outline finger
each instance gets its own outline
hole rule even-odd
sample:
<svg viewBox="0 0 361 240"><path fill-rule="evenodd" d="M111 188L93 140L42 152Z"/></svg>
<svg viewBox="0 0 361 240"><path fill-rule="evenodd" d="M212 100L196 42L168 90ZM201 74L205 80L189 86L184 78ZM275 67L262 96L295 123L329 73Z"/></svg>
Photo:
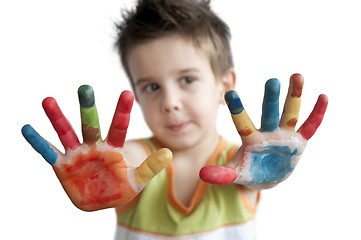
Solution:
<svg viewBox="0 0 361 240"><path fill-rule="evenodd" d="M55 164L58 157L57 151L53 150L55 149L49 145L29 124L23 126L22 131L23 136L34 149L35 150L42 155L45 160L50 164L53 165Z"/></svg>
<svg viewBox="0 0 361 240"><path fill-rule="evenodd" d="M114 116L109 130L107 142L111 145L113 146L122 148L123 147L130 118L130 114L134 98L134 96L132 92L128 91L123 91L119 98Z"/></svg>
<svg viewBox="0 0 361 240"><path fill-rule="evenodd" d="M75 133L70 124L61 111L55 99L50 97L49 97L45 99L44 99L42 104L45 111L54 128L58 135L60 140L62 143L65 149L66 150L70 149L73 150L80 146L80 143Z"/></svg>
<svg viewBox="0 0 361 240"><path fill-rule="evenodd" d="M82 85L78 90L78 94L80 105L81 116L82 128L83 139L86 144L95 144L101 137L99 121L98 115L95 103L94 92L90 85Z"/></svg>
<svg viewBox="0 0 361 240"><path fill-rule="evenodd" d="M298 131L305 139L309 140L314 134L321 123L323 119L328 103L328 99L326 95L322 94L321 94L318 99L313 110L306 121L304 123L300 128Z"/></svg>
<svg viewBox="0 0 361 240"><path fill-rule="evenodd" d="M254 126L246 111L245 111L240 99L236 91L232 90L230 90L225 93L225 100L231 113L232 118L238 132L242 139L242 141L246 141L251 138L258 132L256 128Z"/></svg>
<svg viewBox="0 0 361 240"><path fill-rule="evenodd" d="M294 131L299 117L299 113L301 104L301 98L304 81L304 79L302 75L298 74L293 74L290 79L290 83L287 97L286 98L285 104L280 123L280 127L287 130Z"/></svg>
<svg viewBox="0 0 361 240"><path fill-rule="evenodd" d="M262 131L267 132L272 132L278 128L279 126L279 103L280 87L280 83L278 79L274 78L269 80L268 80L265 86L265 90L262 110L261 125Z"/></svg>
<svg viewBox="0 0 361 240"><path fill-rule="evenodd" d="M204 181L208 183L219 185L224 185L232 183L236 180L237 176L237 173L235 169L229 166L206 166L201 169L199 173L200 178Z"/></svg>
<svg viewBox="0 0 361 240"><path fill-rule="evenodd" d="M171 151L169 149L163 148L162 148L148 157L136 170L136 179L137 183L142 184L140 185L146 184L156 175L163 169L167 166L167 164L171 161L173 156Z"/></svg>

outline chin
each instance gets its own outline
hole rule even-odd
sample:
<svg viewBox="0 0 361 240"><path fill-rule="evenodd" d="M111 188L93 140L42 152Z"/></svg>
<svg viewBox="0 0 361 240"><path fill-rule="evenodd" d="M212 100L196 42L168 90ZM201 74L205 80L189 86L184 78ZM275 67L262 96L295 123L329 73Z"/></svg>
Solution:
<svg viewBox="0 0 361 240"><path fill-rule="evenodd" d="M175 151L178 150L183 150L191 147L195 145L197 142L195 138L191 136L169 136L169 135L165 138L159 139L163 145L171 150Z"/></svg>

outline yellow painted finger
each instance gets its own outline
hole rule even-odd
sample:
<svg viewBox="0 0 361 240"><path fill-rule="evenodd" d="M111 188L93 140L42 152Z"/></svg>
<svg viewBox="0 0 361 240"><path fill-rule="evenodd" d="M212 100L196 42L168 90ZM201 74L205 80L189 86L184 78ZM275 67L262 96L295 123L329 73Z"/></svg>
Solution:
<svg viewBox="0 0 361 240"><path fill-rule="evenodd" d="M257 134L258 134L258 130L255 127L244 108L238 95L236 91L232 90L230 90L225 93L225 99L229 109L231 113L232 118L238 132L242 139L242 141L246 141L250 139Z"/></svg>
<svg viewBox="0 0 361 240"><path fill-rule="evenodd" d="M148 157L136 170L136 179L137 183L142 184L146 184L156 175L163 169L167 166L167 164L171 161L173 156L171 151L169 149L163 148L162 148Z"/></svg>
<svg viewBox="0 0 361 240"><path fill-rule="evenodd" d="M304 80L303 76L299 74L293 74L290 79L290 83L288 93L286 99L282 116L280 122L280 128L287 129L285 130L295 131L295 127L297 123L299 117L299 113L301 104L301 98Z"/></svg>

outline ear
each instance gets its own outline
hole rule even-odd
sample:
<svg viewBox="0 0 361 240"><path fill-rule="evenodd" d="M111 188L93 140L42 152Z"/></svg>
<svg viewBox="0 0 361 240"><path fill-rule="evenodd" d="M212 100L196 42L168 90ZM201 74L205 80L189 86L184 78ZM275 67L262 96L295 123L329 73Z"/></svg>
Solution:
<svg viewBox="0 0 361 240"><path fill-rule="evenodd" d="M220 104L226 104L224 99L224 95L227 90L236 88L235 87L236 81L236 74L234 70L235 69L228 69L222 76L220 80L220 84L219 88L220 90L219 94L220 98Z"/></svg>

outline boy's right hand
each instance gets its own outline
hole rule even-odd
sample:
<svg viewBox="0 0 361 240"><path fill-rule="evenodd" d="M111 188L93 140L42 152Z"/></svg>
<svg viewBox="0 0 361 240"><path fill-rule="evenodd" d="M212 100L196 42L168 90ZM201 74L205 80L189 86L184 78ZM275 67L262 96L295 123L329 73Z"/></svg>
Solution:
<svg viewBox="0 0 361 240"><path fill-rule="evenodd" d="M131 201L147 184L153 177L165 167L172 158L172 153L167 149L161 149L151 155L139 166L130 166L129 162L123 156L122 151L129 122L130 114L134 98L133 94L129 91L124 91L120 96L107 138L102 142L100 131L98 116L95 105L93 88L84 84L78 91L81 110L82 128L84 143L80 143L74 131L53 98L46 98L43 102L43 107L59 137L65 149L65 154L63 154L39 135L30 125L25 125L22 129L22 134L35 150L41 154L48 163L52 165L54 170L64 189L71 200L78 208L87 211L91 211L124 205Z"/></svg>

